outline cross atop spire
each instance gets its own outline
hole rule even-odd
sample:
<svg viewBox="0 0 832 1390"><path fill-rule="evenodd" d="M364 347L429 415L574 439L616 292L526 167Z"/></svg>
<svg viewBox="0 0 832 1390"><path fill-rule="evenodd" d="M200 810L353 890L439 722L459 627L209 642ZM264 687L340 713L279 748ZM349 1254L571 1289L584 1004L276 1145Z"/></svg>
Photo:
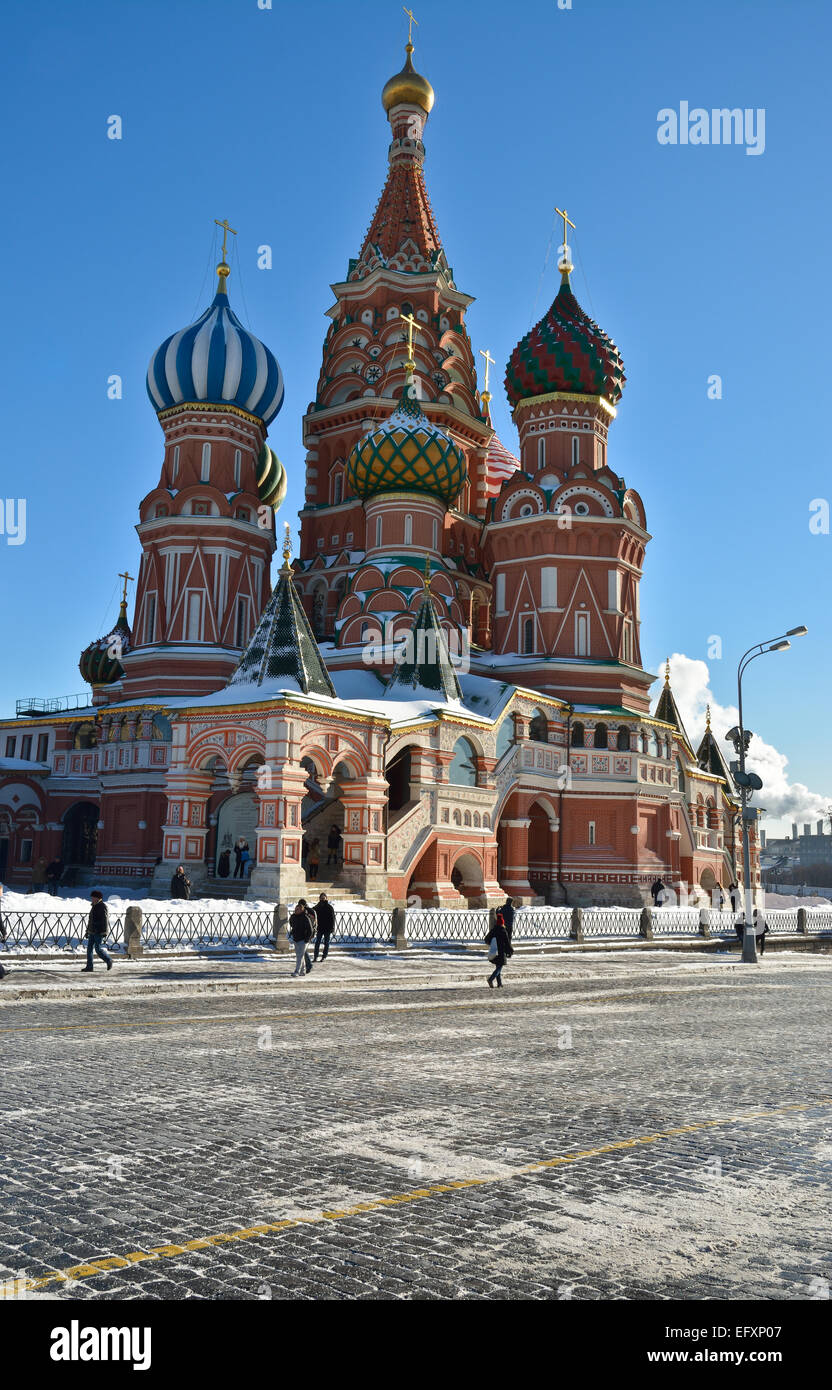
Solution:
<svg viewBox="0 0 832 1390"><path fill-rule="evenodd" d="M223 229L223 239L221 260L216 269L219 278L218 293L227 293L225 283L230 272L230 268L227 263L226 257L227 251L227 236L229 232L236 236L237 232L230 225L226 219L214 219L216 225Z"/></svg>
<svg viewBox="0 0 832 1390"><path fill-rule="evenodd" d="M415 318L412 312L408 315L400 314L400 318L408 325L408 359L404 364L406 369L412 373L415 369L416 364L413 356L413 338L416 322Z"/></svg>
<svg viewBox="0 0 832 1390"><path fill-rule="evenodd" d="M566 280L574 267L571 261L570 250L568 243L568 227L575 229L575 223L569 218L565 209L561 210L556 207L555 214L563 219L563 241L561 249L562 253L558 263L558 267L562 274L563 279Z"/></svg>
<svg viewBox="0 0 832 1390"><path fill-rule="evenodd" d="M409 28L408 43L412 46L412 29L414 24L418 26L418 22L415 18L412 10L404 6L403 7L404 13L409 17Z"/></svg>
<svg viewBox="0 0 832 1390"><path fill-rule="evenodd" d="M134 577L129 575L129 574L125 569L125 572L119 574L118 577L124 580L122 599L121 602L126 608L127 598L127 588L128 582L134 582Z"/></svg>
<svg viewBox="0 0 832 1390"><path fill-rule="evenodd" d="M491 366L496 366L496 361L490 354L490 350L480 350L479 354L485 359L485 384L484 389L480 394L482 402L487 408L492 398L492 394L489 389L489 376Z"/></svg>

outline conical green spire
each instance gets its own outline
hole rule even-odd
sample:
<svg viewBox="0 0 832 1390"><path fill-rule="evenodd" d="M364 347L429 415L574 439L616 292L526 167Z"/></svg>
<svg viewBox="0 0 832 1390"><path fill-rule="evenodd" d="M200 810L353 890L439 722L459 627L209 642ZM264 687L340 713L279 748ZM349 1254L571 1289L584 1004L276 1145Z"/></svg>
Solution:
<svg viewBox="0 0 832 1390"><path fill-rule="evenodd" d="M279 682L284 679L295 682L303 693L335 697L336 693L305 613L295 591L289 558L288 535L284 551L284 562L274 589L247 648L227 685L265 685Z"/></svg>
<svg viewBox="0 0 832 1390"><path fill-rule="evenodd" d="M437 617L429 588L428 561L426 567L425 594L401 654L401 660L397 661L387 685L387 694L400 698L436 695L442 701L462 701L462 692L451 661L445 637Z"/></svg>

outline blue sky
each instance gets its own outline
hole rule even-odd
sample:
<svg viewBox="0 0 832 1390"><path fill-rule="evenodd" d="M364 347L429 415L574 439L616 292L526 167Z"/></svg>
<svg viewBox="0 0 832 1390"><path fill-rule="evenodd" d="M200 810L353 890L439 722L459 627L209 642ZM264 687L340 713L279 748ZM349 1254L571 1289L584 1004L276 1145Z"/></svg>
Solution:
<svg viewBox="0 0 832 1390"><path fill-rule="evenodd" d="M816 735L830 677L829 577L832 536L809 532L810 502L832 492L825 430L828 401L829 8L822 1L704 0L695 6L619 0L526 0L520 5L419 0L416 61L438 93L426 134L428 188L457 284L478 299L468 317L475 348L488 347L499 362L494 420L506 444L517 440L501 387L504 360L557 290L556 248L540 283L556 203L577 222L575 292L623 351L628 382L610 440L610 461L644 497L652 534L641 597L644 664L655 669L668 651L705 661L712 636L722 639L722 659L709 661L710 690L720 707L732 704L737 656L753 643L805 622L810 636L752 666L746 692L747 723L789 759L788 778L832 799L832 749ZM77 656L116 617L116 572L138 564L137 503L159 476L162 436L143 384L149 354L169 333L195 318L212 294L214 216L239 228L230 291L235 311L280 356L287 397L269 438L290 472L290 492L282 516L293 519L303 493L302 415L314 393L332 283L359 249L385 177L388 129L378 95L386 78L401 66L407 23L397 0L277 0L265 11L253 0L85 0L84 6L6 0L1 68L4 304L2 498L27 498L27 543L12 547L0 535L0 711L12 712L16 696L80 692ZM659 145L657 114L684 101L693 106L765 109L765 150L757 156L738 146ZM273 270L257 270L256 247L273 246ZM107 117L122 116L123 140L107 140ZM107 378L123 377L123 399L107 400ZM707 399L710 375L722 377L722 400Z"/></svg>

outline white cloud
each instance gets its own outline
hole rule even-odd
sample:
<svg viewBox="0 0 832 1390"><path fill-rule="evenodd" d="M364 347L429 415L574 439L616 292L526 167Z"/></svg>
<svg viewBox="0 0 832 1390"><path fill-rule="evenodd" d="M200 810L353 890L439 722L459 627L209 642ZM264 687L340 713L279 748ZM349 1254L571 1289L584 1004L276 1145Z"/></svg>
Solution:
<svg viewBox="0 0 832 1390"><path fill-rule="evenodd" d="M791 822L797 822L801 831L804 823L810 823L814 832L816 822L825 817L832 797L811 791L802 783L790 782L787 771L788 757L755 734L747 758L748 768L758 774L763 782L763 791L755 796L755 801L766 808L766 818L763 824L770 839L790 832ZM739 721L738 708L732 705L722 706L710 691L709 667L705 661L676 653L670 658L672 691L688 735L696 750L704 733L707 704L711 706L712 731L727 762L735 756L731 745L724 741L724 734ZM663 683L664 669L663 665L659 673Z"/></svg>

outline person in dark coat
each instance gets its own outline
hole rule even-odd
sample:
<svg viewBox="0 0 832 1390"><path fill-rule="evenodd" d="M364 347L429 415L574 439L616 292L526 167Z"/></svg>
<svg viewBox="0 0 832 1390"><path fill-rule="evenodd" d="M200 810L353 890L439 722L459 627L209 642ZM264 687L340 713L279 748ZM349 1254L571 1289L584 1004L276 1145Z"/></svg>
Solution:
<svg viewBox="0 0 832 1390"><path fill-rule="evenodd" d="M662 896L665 890L665 883L659 878L653 882L650 890L654 906L659 907L662 903Z"/></svg>
<svg viewBox="0 0 832 1390"><path fill-rule="evenodd" d="M171 886L170 890L172 898L189 900L191 892L191 884L189 879L185 876L184 866L180 865L177 869L171 880Z"/></svg>
<svg viewBox="0 0 832 1390"><path fill-rule="evenodd" d="M330 828L327 838L327 866L333 865L337 867L339 862L341 850L342 836L341 831L338 825L333 823Z"/></svg>
<svg viewBox="0 0 832 1390"><path fill-rule="evenodd" d="M47 882L50 893L53 895L57 895L58 886L63 870L63 865L61 859L54 859L47 867Z"/></svg>
<svg viewBox="0 0 832 1390"><path fill-rule="evenodd" d="M742 895L736 882L729 886L729 896L731 909L734 913L742 910Z"/></svg>
<svg viewBox="0 0 832 1390"><path fill-rule="evenodd" d="M93 972L93 951L105 962L109 972L112 967L112 959L102 947L109 928L108 911L100 891L94 890L91 894L91 906L86 933L87 943L87 965L82 968L82 972Z"/></svg>
<svg viewBox="0 0 832 1390"><path fill-rule="evenodd" d="M496 942L496 956L491 956L489 951L489 958L494 960L494 969L487 981L489 987L493 989L495 980L498 987L502 987L502 980L501 975L506 961L513 953L509 938L506 930L502 911L497 910L495 918L495 925L489 932L485 939L491 948L491 942Z"/></svg>
<svg viewBox="0 0 832 1390"><path fill-rule="evenodd" d="M515 908L513 899L509 896L501 909L503 921L509 941L511 940L515 916Z"/></svg>
<svg viewBox="0 0 832 1390"><path fill-rule="evenodd" d="M335 924L334 908L327 898L326 894L322 892L315 907L316 921L316 930L314 956L314 962L317 962L321 943L323 943L322 961L326 959L329 951L330 940Z"/></svg>
<svg viewBox="0 0 832 1390"><path fill-rule="evenodd" d="M312 921L308 912L306 900L300 899L289 919L288 928L288 933L295 946L296 960L296 969L292 974L292 978L303 977L304 971L308 975L313 967L313 962L309 954L308 945L313 935L313 928Z"/></svg>
<svg viewBox="0 0 832 1390"><path fill-rule="evenodd" d="M233 878L243 877L243 849L246 843L241 836L234 845L235 865Z"/></svg>

